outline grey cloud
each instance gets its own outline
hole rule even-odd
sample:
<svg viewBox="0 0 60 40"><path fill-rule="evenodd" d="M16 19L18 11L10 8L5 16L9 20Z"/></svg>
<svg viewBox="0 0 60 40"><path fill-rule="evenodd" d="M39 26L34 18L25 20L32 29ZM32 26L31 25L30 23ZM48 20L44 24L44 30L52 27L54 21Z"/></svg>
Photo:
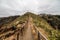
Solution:
<svg viewBox="0 0 60 40"><path fill-rule="evenodd" d="M53 13L53 14L57 14L58 13L58 14L60 13L60 0L0 0L0 16L10 16L10 15L22 15L23 13L27 11L30 11L35 13L38 14L42 12L45 12L45 13ZM45 1L47 1L45 2ZM45 3L44 2L45 2ZM47 3L46 2L47 2Z"/></svg>

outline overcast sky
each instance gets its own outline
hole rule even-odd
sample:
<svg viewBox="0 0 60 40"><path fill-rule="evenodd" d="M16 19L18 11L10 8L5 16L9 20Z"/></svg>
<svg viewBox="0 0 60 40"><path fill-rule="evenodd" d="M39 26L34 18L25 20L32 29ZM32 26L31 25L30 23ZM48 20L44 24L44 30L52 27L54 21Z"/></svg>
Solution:
<svg viewBox="0 0 60 40"><path fill-rule="evenodd" d="M49 14L59 14L60 12L60 0L0 0L0 17L5 16L16 15L20 15L25 14L23 13L28 11L32 12L36 14L44 13Z"/></svg>

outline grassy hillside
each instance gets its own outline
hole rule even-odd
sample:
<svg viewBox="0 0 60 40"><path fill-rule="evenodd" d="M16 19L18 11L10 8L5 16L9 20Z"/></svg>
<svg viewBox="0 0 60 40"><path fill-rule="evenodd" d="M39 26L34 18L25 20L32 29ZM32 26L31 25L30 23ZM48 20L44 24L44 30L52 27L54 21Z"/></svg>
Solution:
<svg viewBox="0 0 60 40"><path fill-rule="evenodd" d="M55 26L53 26L48 22L46 22L48 21L44 19L42 15L42 17L29 12L28 12L24 15L26 16L30 15L33 19L34 24L39 28L39 27L43 29L48 35L47 35L49 40L60 40L60 31L53 28ZM54 19L52 22L54 22L54 20L56 19L52 18L53 19ZM59 21L58 19L56 22ZM55 22L54 24L56 24ZM57 22L57 24L58 24L58 23Z"/></svg>
<svg viewBox="0 0 60 40"><path fill-rule="evenodd" d="M38 15L45 20L54 30L50 30L50 33L49 33L51 37L51 40L60 40L60 25L59 27L60 23L60 17L59 19L60 16L58 15L49 15L43 14L45 15L41 14L43 15ZM49 28L50 28L50 27L49 26ZM53 36L53 37L52 38L52 36Z"/></svg>
<svg viewBox="0 0 60 40"><path fill-rule="evenodd" d="M13 21L18 17L20 16L18 15L19 16L14 16L6 17L0 18L0 27Z"/></svg>
<svg viewBox="0 0 60 40"><path fill-rule="evenodd" d="M52 27L56 29L60 29L60 16L58 15L42 15L41 17L47 21Z"/></svg>
<svg viewBox="0 0 60 40"><path fill-rule="evenodd" d="M4 18L0 18L0 26L3 27L1 26L3 23L4 27L6 23L9 28L10 26L9 25L13 26L18 24L15 23L18 21L21 23L25 22L26 21L27 21L29 16L32 17L34 25L37 27L38 27L38 30L40 28L44 30L45 32L46 34L47 32L46 36L47 36L49 40L60 40L60 30L57 29L60 29L59 25L60 25L59 21L60 23L60 17L56 15L56 16L51 15L47 16L42 15L38 15L28 12L26 13L25 14L21 16L17 16Z"/></svg>

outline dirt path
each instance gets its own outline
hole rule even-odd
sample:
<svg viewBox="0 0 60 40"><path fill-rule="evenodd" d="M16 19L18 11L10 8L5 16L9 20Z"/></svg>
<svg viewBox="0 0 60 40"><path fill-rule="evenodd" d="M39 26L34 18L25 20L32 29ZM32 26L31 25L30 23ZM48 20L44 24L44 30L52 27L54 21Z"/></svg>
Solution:
<svg viewBox="0 0 60 40"><path fill-rule="evenodd" d="M32 36L31 29L29 26L23 38L23 40L33 40Z"/></svg>
<svg viewBox="0 0 60 40"><path fill-rule="evenodd" d="M29 19L27 23L27 27L28 27L25 34L23 38L23 40L33 40L32 32L31 27L32 26L30 18Z"/></svg>

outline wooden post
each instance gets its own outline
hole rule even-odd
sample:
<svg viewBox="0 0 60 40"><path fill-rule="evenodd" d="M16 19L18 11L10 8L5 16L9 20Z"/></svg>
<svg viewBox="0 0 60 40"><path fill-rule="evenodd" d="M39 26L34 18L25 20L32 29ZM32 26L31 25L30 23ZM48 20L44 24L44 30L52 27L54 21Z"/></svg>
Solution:
<svg viewBox="0 0 60 40"><path fill-rule="evenodd" d="M41 40L40 33L38 31L38 40Z"/></svg>
<svg viewBox="0 0 60 40"><path fill-rule="evenodd" d="M17 35L17 40L19 40L19 32Z"/></svg>

